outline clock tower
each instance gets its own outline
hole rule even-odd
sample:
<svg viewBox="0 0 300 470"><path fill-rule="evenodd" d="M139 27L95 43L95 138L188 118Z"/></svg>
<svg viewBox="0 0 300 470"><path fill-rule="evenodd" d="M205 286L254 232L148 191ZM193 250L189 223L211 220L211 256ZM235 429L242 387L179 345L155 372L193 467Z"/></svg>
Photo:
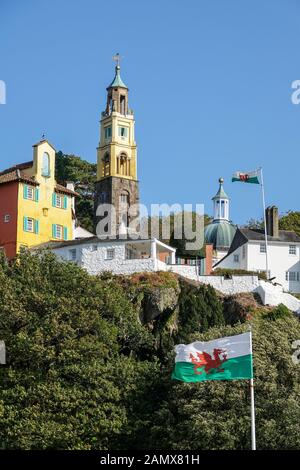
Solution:
<svg viewBox="0 0 300 470"><path fill-rule="evenodd" d="M128 88L121 79L120 72L119 55L115 56L117 63L115 70L115 75L112 82L107 88L107 97L106 110L102 112L100 124L100 141L97 150L97 180L95 189L95 217L96 226L103 217L103 215L97 215L96 212L100 204L110 204L114 206L116 217L116 234L126 233L131 219L135 219L138 214L132 210L128 211L132 206L139 203L139 195L137 175L137 149L135 140L134 127L135 122L133 111L129 109L128 102Z"/></svg>

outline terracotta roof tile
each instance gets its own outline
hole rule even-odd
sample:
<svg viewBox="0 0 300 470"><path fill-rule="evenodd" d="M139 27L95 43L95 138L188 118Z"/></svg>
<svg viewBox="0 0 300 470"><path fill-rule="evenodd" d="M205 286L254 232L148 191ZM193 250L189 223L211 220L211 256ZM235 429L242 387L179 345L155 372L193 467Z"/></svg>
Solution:
<svg viewBox="0 0 300 470"><path fill-rule="evenodd" d="M56 184L55 190L56 192L65 194L75 196L79 196L79 194L78 193L67 188L59 184Z"/></svg>
<svg viewBox="0 0 300 470"><path fill-rule="evenodd" d="M0 175L7 173L9 173L17 169L23 170L24 169L31 168L33 165L33 161L28 161L23 163L17 164L0 172Z"/></svg>
<svg viewBox="0 0 300 470"><path fill-rule="evenodd" d="M39 183L19 169L16 169L9 172L4 172L0 173L0 184L9 183L15 181L26 182L33 185L39 185Z"/></svg>

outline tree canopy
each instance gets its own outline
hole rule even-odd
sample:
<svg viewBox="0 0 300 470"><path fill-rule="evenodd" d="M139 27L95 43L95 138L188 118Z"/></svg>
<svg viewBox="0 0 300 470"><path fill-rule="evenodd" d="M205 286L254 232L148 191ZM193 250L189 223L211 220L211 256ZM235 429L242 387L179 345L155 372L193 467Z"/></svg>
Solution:
<svg viewBox="0 0 300 470"><path fill-rule="evenodd" d="M211 286L196 286L168 273L158 273L123 278L110 275L91 276L73 263L59 261L48 252L35 255L24 253L9 266L3 257L0 261L0 338L6 342L7 365L0 368L0 436L2 449L246 449L250 447L250 425L249 390L247 381L188 384L172 381L170 377L174 362L174 345L239 333L248 329L248 320L237 324L239 307L235 307L238 315L230 315L232 325L226 325L226 306ZM292 362L292 342L300 337L300 322L286 309L259 308L251 311L254 346L255 385L258 448L298 449L300 445L300 368Z"/></svg>
<svg viewBox="0 0 300 470"><path fill-rule="evenodd" d="M75 201L76 216L80 226L94 233L94 187L96 179L96 173L97 165L82 159L78 156L65 154L61 151L56 154L56 178L59 183L65 184L69 181L74 182L76 192L80 194Z"/></svg>

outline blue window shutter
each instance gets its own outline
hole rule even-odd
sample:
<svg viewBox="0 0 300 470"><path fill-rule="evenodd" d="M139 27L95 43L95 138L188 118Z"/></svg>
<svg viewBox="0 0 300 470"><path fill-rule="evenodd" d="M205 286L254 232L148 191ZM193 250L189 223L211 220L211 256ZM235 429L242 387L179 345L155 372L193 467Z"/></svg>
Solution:
<svg viewBox="0 0 300 470"><path fill-rule="evenodd" d="M67 209L67 206L68 200L67 196L64 196L63 204L63 208L66 209Z"/></svg>
<svg viewBox="0 0 300 470"><path fill-rule="evenodd" d="M64 226L63 231L64 240L67 240L68 236L68 234L67 227L65 227Z"/></svg>
<svg viewBox="0 0 300 470"><path fill-rule="evenodd" d="M56 224L52 224L52 237L55 238L56 238Z"/></svg>
<svg viewBox="0 0 300 470"><path fill-rule="evenodd" d="M56 195L55 191L52 195L52 206L55 207L56 207Z"/></svg>
<svg viewBox="0 0 300 470"><path fill-rule="evenodd" d="M36 220L34 222L34 230L35 234L38 234L39 232L39 222L40 221Z"/></svg>
<svg viewBox="0 0 300 470"><path fill-rule="evenodd" d="M35 191L35 201L38 202L39 200L39 188L36 188Z"/></svg>
<svg viewBox="0 0 300 470"><path fill-rule="evenodd" d="M27 217L24 217L23 220L23 227L24 231L27 231Z"/></svg>
<svg viewBox="0 0 300 470"><path fill-rule="evenodd" d="M24 185L23 188L23 196L26 200L28 197L28 189L27 185Z"/></svg>

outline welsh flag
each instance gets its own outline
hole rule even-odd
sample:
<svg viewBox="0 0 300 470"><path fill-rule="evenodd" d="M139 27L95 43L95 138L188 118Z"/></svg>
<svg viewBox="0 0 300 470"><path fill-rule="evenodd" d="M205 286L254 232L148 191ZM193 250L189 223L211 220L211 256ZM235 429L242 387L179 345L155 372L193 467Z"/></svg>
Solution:
<svg viewBox="0 0 300 470"><path fill-rule="evenodd" d="M195 342L187 345L181 344L175 347L176 354L174 370L172 374L172 379L188 382L197 382L211 380L225 380L248 379L253 378L252 354L251 332L241 334L205 342Z"/></svg>
<svg viewBox="0 0 300 470"><path fill-rule="evenodd" d="M246 183L259 184L260 184L259 171L260 170L256 170L251 172L246 173L240 172L235 172L232 177L232 182L236 182L237 181Z"/></svg>

